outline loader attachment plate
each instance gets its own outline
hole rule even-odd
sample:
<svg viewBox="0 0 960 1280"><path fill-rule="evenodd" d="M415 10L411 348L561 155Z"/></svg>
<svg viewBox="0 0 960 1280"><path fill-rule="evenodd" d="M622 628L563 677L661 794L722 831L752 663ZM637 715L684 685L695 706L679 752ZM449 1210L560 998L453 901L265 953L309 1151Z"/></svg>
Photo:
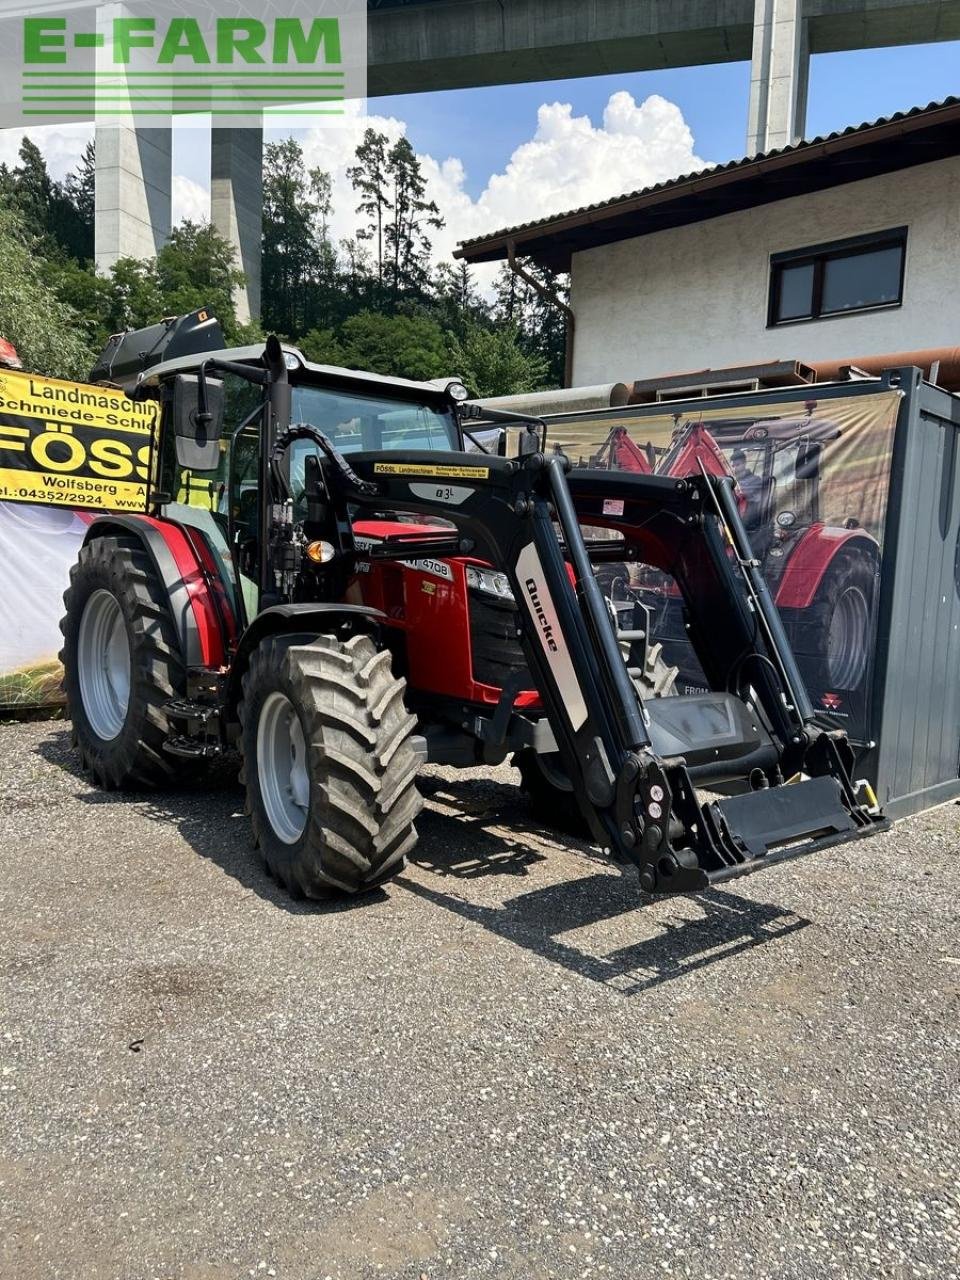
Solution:
<svg viewBox="0 0 960 1280"><path fill-rule="evenodd" d="M871 835L890 824L873 820L867 823L850 812L844 802L842 785L835 777L825 776L812 778L793 784L751 792L712 802L705 807L724 830L726 848L734 846L743 858L706 871L710 884L746 874L763 866L830 846Z"/></svg>

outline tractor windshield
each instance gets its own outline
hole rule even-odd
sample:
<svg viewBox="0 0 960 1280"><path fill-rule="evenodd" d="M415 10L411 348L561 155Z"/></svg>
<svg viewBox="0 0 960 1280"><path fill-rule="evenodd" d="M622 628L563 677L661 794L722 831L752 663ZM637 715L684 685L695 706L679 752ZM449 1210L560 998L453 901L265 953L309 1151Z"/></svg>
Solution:
<svg viewBox="0 0 960 1280"><path fill-rule="evenodd" d="M401 450L407 452L415 450L456 451L460 449L458 429L452 410L418 402L338 393L328 388L294 384L292 391L292 423L308 423L323 430L340 453L348 454L360 451ZM296 518L304 517L304 463L307 456L316 452L316 445L309 439L294 442L287 453L290 487L294 498Z"/></svg>
<svg viewBox="0 0 960 1280"><path fill-rule="evenodd" d="M324 431L339 451L345 454L358 451L401 450L459 450L457 426L451 409L419 402L344 393L325 387L296 383L293 388L293 404L292 421L308 423Z"/></svg>

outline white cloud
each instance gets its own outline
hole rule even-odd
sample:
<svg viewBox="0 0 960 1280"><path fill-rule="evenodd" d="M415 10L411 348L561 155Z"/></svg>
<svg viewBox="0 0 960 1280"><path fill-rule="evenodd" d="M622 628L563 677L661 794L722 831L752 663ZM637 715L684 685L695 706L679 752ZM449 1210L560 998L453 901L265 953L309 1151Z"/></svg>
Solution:
<svg viewBox="0 0 960 1280"><path fill-rule="evenodd" d="M605 107L602 124L595 126L587 116L574 116L571 104L545 104L540 107L533 137L517 146L503 172L492 174L476 200L465 189L466 176L462 162L454 156L440 161L429 155L419 155L430 194L436 201L447 225L433 236L436 258L449 260L458 241L596 202L704 167L705 162L694 152L693 137L678 106L655 94L638 104L627 91L614 92ZM328 170L333 178L334 212L332 231L339 238L354 233L356 196L345 175L365 128L372 127L394 139L407 131L404 123L396 118L355 116L343 127L310 130L302 140L307 164ZM482 281L489 275L490 268L480 273Z"/></svg>
<svg viewBox="0 0 960 1280"><path fill-rule="evenodd" d="M210 205L210 190L187 176L175 174L172 179L172 222L174 226L188 220L195 223L209 223L211 214Z"/></svg>

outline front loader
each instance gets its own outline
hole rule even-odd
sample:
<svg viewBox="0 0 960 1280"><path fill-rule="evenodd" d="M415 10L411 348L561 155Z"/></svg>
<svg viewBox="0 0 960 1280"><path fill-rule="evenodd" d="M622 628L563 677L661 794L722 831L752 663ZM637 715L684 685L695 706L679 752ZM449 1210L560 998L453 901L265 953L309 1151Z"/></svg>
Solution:
<svg viewBox="0 0 960 1280"><path fill-rule="evenodd" d="M852 753L843 734L818 728L780 623L750 549L730 481L705 474L682 479L583 469L545 451L541 426L524 421L517 457L504 456L506 432L479 437L459 413L459 386L410 383L313 365L272 338L265 346L186 357L138 370L132 390L161 400L162 418L148 516L106 516L93 522L67 591L63 657L70 714L85 763L105 786L155 785L237 746L256 838L271 872L297 895L362 891L393 876L416 840L417 773L426 765L541 761L545 783L573 799L594 840L617 861L638 866L641 886L652 892L694 891L795 855L876 833L885 820L851 780ZM712 689L690 696L664 696L637 653L643 627L623 635L594 570L613 559L639 560L672 575L685 601L689 633ZM580 525L608 530L610 537L585 543Z"/></svg>

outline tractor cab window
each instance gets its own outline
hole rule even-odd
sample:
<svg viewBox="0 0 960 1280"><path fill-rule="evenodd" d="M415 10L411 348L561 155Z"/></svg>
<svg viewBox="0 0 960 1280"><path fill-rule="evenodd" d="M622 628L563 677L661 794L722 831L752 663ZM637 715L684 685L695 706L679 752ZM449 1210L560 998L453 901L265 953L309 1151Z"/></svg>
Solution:
<svg viewBox="0 0 960 1280"><path fill-rule="evenodd" d="M293 387L292 422L310 424L325 432L335 447L343 454L367 451L403 450L456 451L460 449L459 432L453 411L444 407L417 402L342 393L326 388L301 384ZM308 440L294 442L289 452L289 469L291 490L298 507L303 494L305 458L316 452L316 445Z"/></svg>
<svg viewBox="0 0 960 1280"><path fill-rule="evenodd" d="M234 376L226 377L224 387L225 401L224 426L216 469L204 471L181 467L176 458L175 432L168 427L163 430L158 488L164 499L165 516L198 531L218 566L235 608L241 595L249 617L257 611L256 562L257 526L257 491L262 388ZM231 550L229 496L232 481L234 500L232 516L234 546Z"/></svg>

